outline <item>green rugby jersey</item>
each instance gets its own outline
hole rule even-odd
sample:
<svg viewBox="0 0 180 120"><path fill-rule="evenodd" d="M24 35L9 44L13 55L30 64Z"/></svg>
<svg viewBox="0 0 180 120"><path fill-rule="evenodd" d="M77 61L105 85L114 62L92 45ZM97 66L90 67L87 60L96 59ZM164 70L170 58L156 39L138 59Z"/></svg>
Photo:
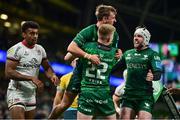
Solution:
<svg viewBox="0 0 180 120"><path fill-rule="evenodd" d="M113 67L116 63L117 61L115 57L116 50L118 49L114 48L110 48L106 49L103 48L108 48L101 45L96 42L89 42L91 43L86 43L83 48L83 50L90 54L96 54L100 56L101 63L99 65L95 65L91 63L92 62L86 59L82 58L81 57L80 61L82 64L81 68L82 70L81 88L83 90L88 90L88 88L104 88L108 90L109 90L109 78L111 71Z"/></svg>
<svg viewBox="0 0 180 120"><path fill-rule="evenodd" d="M97 33L98 29L96 25L97 24L92 24L94 25L91 25L85 28L79 32L73 40L76 44L77 43L78 46L81 47L87 42L97 42L98 38ZM116 33L115 31L114 36L112 43L112 47L113 47L117 48L118 46L119 37L117 31Z"/></svg>
<svg viewBox="0 0 180 120"><path fill-rule="evenodd" d="M152 84L152 82L146 81L146 77L149 70L150 68L152 72L158 71L162 71L161 62L161 60L157 52L153 51L150 47L146 49L139 51L135 50L137 49L132 49L125 52L123 55L121 60L125 62L127 69L128 70L126 83L125 88L125 92L124 97L129 97L131 96L132 98L136 96L136 97L141 98L152 95L153 91Z"/></svg>

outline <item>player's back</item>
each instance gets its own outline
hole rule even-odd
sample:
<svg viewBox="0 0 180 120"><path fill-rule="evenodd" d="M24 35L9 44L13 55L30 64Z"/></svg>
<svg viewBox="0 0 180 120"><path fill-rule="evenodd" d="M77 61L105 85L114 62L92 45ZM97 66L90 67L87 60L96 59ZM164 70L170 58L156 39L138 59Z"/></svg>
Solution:
<svg viewBox="0 0 180 120"><path fill-rule="evenodd" d="M115 57L116 49L101 45L96 42L90 42L86 44L85 43L83 50L90 54L95 54L99 55L101 63L99 65L95 65L93 64L88 60L83 58L81 60L83 64L82 71L82 79L81 86L82 90L84 88L90 87L91 88L105 88L109 89L109 76L114 65L115 65L116 61Z"/></svg>

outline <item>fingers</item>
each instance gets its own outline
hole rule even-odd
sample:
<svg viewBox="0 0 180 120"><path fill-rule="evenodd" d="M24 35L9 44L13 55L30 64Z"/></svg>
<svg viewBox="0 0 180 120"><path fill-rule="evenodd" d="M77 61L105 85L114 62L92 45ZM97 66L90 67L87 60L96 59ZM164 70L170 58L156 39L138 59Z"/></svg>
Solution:
<svg viewBox="0 0 180 120"><path fill-rule="evenodd" d="M91 55L90 59L92 63L97 65L101 63L100 59L98 55Z"/></svg>
<svg viewBox="0 0 180 120"><path fill-rule="evenodd" d="M39 81L41 80L35 79L32 81L37 87L37 91L38 93L42 93L44 89L44 85L43 82Z"/></svg>
<svg viewBox="0 0 180 120"><path fill-rule="evenodd" d="M118 49L116 53L115 58L120 59L122 55L122 50L120 49Z"/></svg>
<svg viewBox="0 0 180 120"><path fill-rule="evenodd" d="M152 72L151 69L149 69L147 74L146 79L148 81L153 81L153 77L154 77Z"/></svg>
<svg viewBox="0 0 180 120"><path fill-rule="evenodd" d="M58 77L56 76L55 76L51 78L51 80L54 84L56 86L60 84L60 81Z"/></svg>

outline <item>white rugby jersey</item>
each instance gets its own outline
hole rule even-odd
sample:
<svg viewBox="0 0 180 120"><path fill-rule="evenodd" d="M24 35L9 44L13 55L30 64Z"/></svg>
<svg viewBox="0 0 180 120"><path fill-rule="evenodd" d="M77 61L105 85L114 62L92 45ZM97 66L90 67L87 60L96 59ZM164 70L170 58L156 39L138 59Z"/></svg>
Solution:
<svg viewBox="0 0 180 120"><path fill-rule="evenodd" d="M9 59L19 61L19 63L16 69L16 71L24 75L33 76L37 76L39 75L39 71L41 63L43 59L47 58L47 57L46 53L44 49L41 45L35 44L36 45L32 48L29 48L25 46L22 42L20 42L10 48L7 53L7 59ZM11 79L8 89L18 89L16 88L23 90L27 90L27 91L31 90L35 90L36 86L32 81L16 81Z"/></svg>

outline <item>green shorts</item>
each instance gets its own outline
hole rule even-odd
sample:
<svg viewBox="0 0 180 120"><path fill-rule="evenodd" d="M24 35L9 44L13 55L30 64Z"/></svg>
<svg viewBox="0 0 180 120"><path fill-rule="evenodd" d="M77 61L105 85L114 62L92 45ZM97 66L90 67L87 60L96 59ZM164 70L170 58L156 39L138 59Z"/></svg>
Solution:
<svg viewBox="0 0 180 120"><path fill-rule="evenodd" d="M78 107L78 111L86 115L101 116L108 116L114 114L115 114L115 110L113 102L112 97L110 94L110 91L95 89L97 90L89 90L84 91L82 90L79 96L78 102L79 106Z"/></svg>
<svg viewBox="0 0 180 120"><path fill-rule="evenodd" d="M144 99L138 99L134 100L136 99L131 100L133 99L124 98L122 99L122 103L121 107L127 107L131 108L137 112L142 111L140 110L146 111L150 113L152 113L153 106L154 104L154 100L153 96L148 97L150 98Z"/></svg>

